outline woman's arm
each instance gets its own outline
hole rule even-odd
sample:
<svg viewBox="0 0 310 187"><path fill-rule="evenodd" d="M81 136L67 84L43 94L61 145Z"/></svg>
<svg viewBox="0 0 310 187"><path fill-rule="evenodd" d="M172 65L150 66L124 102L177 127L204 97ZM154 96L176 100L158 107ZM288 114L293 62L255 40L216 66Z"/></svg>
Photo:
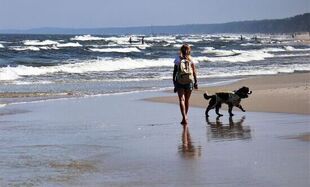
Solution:
<svg viewBox="0 0 310 187"><path fill-rule="evenodd" d="M194 63L191 64L193 70L194 82L194 88L197 89L198 89L197 76L197 75Z"/></svg>
<svg viewBox="0 0 310 187"><path fill-rule="evenodd" d="M173 81L174 85L176 82L176 78L177 70L178 66L176 65L174 65L173 76Z"/></svg>
<svg viewBox="0 0 310 187"><path fill-rule="evenodd" d="M174 65L173 76L174 92L177 92L176 85L176 78L177 70L178 66L176 65Z"/></svg>

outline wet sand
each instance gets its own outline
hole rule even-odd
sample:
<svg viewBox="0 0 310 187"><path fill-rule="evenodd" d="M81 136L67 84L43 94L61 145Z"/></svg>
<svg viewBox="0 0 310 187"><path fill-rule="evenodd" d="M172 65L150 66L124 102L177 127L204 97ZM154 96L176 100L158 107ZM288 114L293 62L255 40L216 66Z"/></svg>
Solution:
<svg viewBox="0 0 310 187"><path fill-rule="evenodd" d="M207 87L201 88L197 91L194 91L191 97L190 104L192 106L206 108L208 102L202 97L203 93L207 91L209 95L217 92L238 90L237 89L243 86L249 87L254 92L246 99L242 100L241 104L245 110L249 111L264 112L276 112L285 113L306 114L310 114L310 73L296 73L292 74L284 74L253 77L246 78L235 83L223 86ZM172 96L151 98L150 101L170 103L178 103L177 97L174 95ZM227 108L224 104L222 109L226 110ZM214 110L209 112L214 114ZM240 109L234 108L235 111ZM227 111L223 114L227 115Z"/></svg>
<svg viewBox="0 0 310 187"><path fill-rule="evenodd" d="M0 186L135 186L212 186L219 187L262 186L309 186L310 167L309 162L309 141L304 141L302 137L309 135L309 125L310 117L306 115L276 113L252 112L242 113L236 110L234 118L225 117L217 118L213 115L205 120L203 108L191 108L188 129L184 129L179 123L181 118L177 105L149 102L144 98L168 96L172 94L159 92L146 92L141 93L83 98L75 98L23 104L10 105L0 108L0 112L7 110L13 111L17 110L29 112L0 116Z"/></svg>

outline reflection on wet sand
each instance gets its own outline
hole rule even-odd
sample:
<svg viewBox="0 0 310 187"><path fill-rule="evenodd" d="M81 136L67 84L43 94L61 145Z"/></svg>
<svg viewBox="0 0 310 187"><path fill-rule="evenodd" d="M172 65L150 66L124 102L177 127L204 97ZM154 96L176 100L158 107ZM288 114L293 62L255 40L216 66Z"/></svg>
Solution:
<svg viewBox="0 0 310 187"><path fill-rule="evenodd" d="M207 127L207 137L208 141L217 141L236 140L240 140L251 139L251 131L250 126L246 126L242 124L246 121L244 115L241 119L236 122L234 122L232 117L229 118L229 123L227 124L223 123L218 116L214 122L210 121L208 117L206 117Z"/></svg>
<svg viewBox="0 0 310 187"><path fill-rule="evenodd" d="M192 141L191 136L190 134L188 125L184 125L183 127L182 138L182 143L179 147L179 152L184 159L196 159L200 157L201 155L201 146L197 146L197 148Z"/></svg>

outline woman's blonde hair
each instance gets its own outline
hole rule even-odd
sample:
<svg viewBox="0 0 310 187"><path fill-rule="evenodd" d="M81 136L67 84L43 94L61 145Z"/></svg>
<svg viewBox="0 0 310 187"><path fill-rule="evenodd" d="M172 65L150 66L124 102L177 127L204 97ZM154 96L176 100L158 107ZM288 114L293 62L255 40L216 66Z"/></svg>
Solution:
<svg viewBox="0 0 310 187"><path fill-rule="evenodd" d="M186 59L190 61L191 59L191 55L190 57L191 51L191 47L187 44L183 44L181 48L180 49L180 57Z"/></svg>

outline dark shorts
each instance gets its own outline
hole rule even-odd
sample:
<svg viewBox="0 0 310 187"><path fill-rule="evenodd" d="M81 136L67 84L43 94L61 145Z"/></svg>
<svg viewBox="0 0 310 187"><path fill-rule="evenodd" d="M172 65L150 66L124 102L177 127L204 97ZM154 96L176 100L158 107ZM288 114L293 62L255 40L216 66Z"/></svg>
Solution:
<svg viewBox="0 0 310 187"><path fill-rule="evenodd" d="M181 84L177 82L175 84L175 88L177 89L192 90L193 90L193 83L185 84Z"/></svg>

